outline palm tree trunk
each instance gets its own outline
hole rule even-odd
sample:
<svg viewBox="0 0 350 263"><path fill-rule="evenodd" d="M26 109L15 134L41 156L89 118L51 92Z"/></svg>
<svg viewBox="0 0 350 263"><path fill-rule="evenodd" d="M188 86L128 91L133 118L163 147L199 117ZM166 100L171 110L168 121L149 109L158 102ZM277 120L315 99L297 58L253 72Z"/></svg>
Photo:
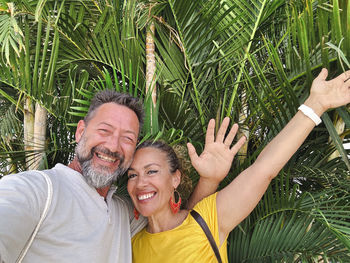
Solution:
<svg viewBox="0 0 350 263"><path fill-rule="evenodd" d="M246 102L246 94L241 94L243 95L242 98L243 99L242 104L242 108L239 114L239 121L240 127L238 135L238 138L242 138L240 137L244 136L246 137L246 141L243 146L239 149L238 154L238 156L237 156L240 163L242 164L246 158L248 150L249 134L250 136L249 128L247 125L243 125L244 122L245 124L248 117L248 113L247 110L248 108Z"/></svg>
<svg viewBox="0 0 350 263"><path fill-rule="evenodd" d="M153 105L153 107L155 107L157 98L156 91L156 76L155 72L156 72L155 50L154 38L155 30L155 26L153 22L151 22L147 30L146 35L146 90L147 94L151 94Z"/></svg>
<svg viewBox="0 0 350 263"><path fill-rule="evenodd" d="M157 123L156 106L157 101L156 86L156 72L155 49L154 38L155 30L155 26L153 22L150 22L146 32L146 91L147 97L146 101L148 101L146 108L148 108L149 112L150 120L150 126L149 128L152 133L157 131L158 127Z"/></svg>
<svg viewBox="0 0 350 263"><path fill-rule="evenodd" d="M31 165L33 162L32 153L34 149L33 145L34 141L34 106L32 101L30 97L26 97L25 99L24 108L24 149L26 152L26 165L27 169L32 169Z"/></svg>
<svg viewBox="0 0 350 263"><path fill-rule="evenodd" d="M38 103L36 103L35 112L34 133L34 150L35 152L34 161L32 165L32 169L38 169L42 160L44 154L45 144L46 134L47 114L47 110L44 108Z"/></svg>

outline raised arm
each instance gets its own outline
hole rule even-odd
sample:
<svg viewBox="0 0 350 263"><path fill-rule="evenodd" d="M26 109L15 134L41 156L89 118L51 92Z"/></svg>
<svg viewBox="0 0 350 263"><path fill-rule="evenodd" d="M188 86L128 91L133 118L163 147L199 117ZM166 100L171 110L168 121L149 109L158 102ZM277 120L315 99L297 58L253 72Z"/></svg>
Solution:
<svg viewBox="0 0 350 263"><path fill-rule="evenodd" d="M194 190L188 203L188 208L192 209L197 202L216 191L219 184L229 172L233 159L235 155L243 144L246 137L242 137L232 148L231 145L238 129L238 124L233 125L229 133L225 139L225 133L228 127L230 119L227 116L223 121L218 131L216 138L214 134L215 122L213 119L209 121L205 142L205 147L200 156L198 156L195 149L191 143L187 144L189 156L191 160L192 166L196 169L200 176L199 182Z"/></svg>
<svg viewBox="0 0 350 263"><path fill-rule="evenodd" d="M255 162L238 176L226 187L219 192L217 198L217 205L220 240L222 242L231 230L241 222L255 207L265 192L270 182L279 172L304 141L311 131L315 126L315 122L299 110L296 114L282 130L264 149L260 154ZM341 106L350 102L350 70L329 81L326 81L327 74L327 70L323 69L319 75L313 82L309 97L304 104L312 109L320 117L327 109Z"/></svg>

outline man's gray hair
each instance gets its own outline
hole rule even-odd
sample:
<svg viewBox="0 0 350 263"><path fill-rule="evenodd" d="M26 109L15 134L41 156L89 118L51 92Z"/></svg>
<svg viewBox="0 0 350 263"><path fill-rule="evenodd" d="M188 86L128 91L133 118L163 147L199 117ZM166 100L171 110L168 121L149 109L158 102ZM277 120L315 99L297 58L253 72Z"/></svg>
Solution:
<svg viewBox="0 0 350 263"><path fill-rule="evenodd" d="M139 121L140 131L143 124L144 115L143 104L139 99L134 97L129 94L125 93L121 93L111 89L108 89L97 92L91 101L91 103L87 114L84 119L86 125L93 117L97 109L102 105L106 103L115 103L119 105L125 106L135 112Z"/></svg>

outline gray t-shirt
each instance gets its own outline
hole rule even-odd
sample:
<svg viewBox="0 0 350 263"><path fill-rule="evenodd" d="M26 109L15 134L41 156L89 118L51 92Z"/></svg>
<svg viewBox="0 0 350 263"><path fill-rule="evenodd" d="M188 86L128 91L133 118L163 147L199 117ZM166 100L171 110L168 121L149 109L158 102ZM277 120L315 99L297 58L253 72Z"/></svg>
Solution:
<svg viewBox="0 0 350 263"><path fill-rule="evenodd" d="M87 184L81 174L61 164L57 164L53 169L43 171L50 176L53 186L53 193L52 202L46 218L40 228L38 233L23 262L99 262L103 263L112 262L128 263L132 261L131 244L131 237L146 225L146 220L142 217L135 221L130 201L114 195L115 188L110 190L105 201L94 188ZM39 220L44 207L47 196L47 184L44 178L39 172L29 171L23 173L7 176L0 180L0 259L6 263L15 262L17 258L34 229Z"/></svg>

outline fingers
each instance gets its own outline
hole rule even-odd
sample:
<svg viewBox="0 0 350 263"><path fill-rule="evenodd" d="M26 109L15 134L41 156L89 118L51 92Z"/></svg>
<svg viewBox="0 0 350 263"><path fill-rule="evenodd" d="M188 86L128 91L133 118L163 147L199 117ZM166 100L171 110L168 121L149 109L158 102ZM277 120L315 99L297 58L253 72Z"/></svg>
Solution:
<svg viewBox="0 0 350 263"><path fill-rule="evenodd" d="M340 79L344 82L347 82L350 78L350 70L349 70L345 72L340 75L339 74Z"/></svg>
<svg viewBox="0 0 350 263"><path fill-rule="evenodd" d="M242 137L241 137L238 141L231 149L232 153L235 155L244 144L246 141L246 137L244 136Z"/></svg>
<svg viewBox="0 0 350 263"><path fill-rule="evenodd" d="M225 135L230 121L229 117L225 117L219 129L217 134L216 139L215 141L218 142L223 142L224 140Z"/></svg>
<svg viewBox="0 0 350 263"><path fill-rule="evenodd" d="M326 79L328 75L328 70L325 68L324 67L316 78L317 79L322 80L326 80ZM341 74L336 78L338 78L344 82L348 81L350 78L350 70L347 71Z"/></svg>
<svg viewBox="0 0 350 263"><path fill-rule="evenodd" d="M233 140L236 135L238 128L238 124L234 124L231 128L230 132L229 133L225 139L224 142L225 145L230 147L231 144Z"/></svg>
<svg viewBox="0 0 350 263"><path fill-rule="evenodd" d="M350 103L350 78L348 78L344 83L345 84L345 88L344 97L347 98L345 104L346 104ZM349 73L349 77L350 77L350 71Z"/></svg>
<svg viewBox="0 0 350 263"><path fill-rule="evenodd" d="M321 73L320 71L319 75L315 78L321 80L326 80L326 79L328 75L328 70L326 68L322 68Z"/></svg>
<svg viewBox="0 0 350 263"><path fill-rule="evenodd" d="M205 142L206 146L207 145L210 143L214 142L214 135L215 123L214 119L211 119L208 124L206 135Z"/></svg>
<svg viewBox="0 0 350 263"><path fill-rule="evenodd" d="M209 122L206 135L206 146L209 143L217 142L222 143L228 147L231 145L237 133L238 129L238 124L234 124L231 128L229 132L225 138L225 135L230 121L229 117L225 117L219 129L217 135L215 140L214 138L215 136L214 132L215 126L215 122L212 118ZM246 139L247 138L243 137L230 149L235 149L239 150L244 143ZM195 151L194 147L189 145L188 144L189 155L190 153L190 147L192 147L194 151ZM197 157L199 156L196 153Z"/></svg>
<svg viewBox="0 0 350 263"><path fill-rule="evenodd" d="M193 145L191 143L187 143L187 147L189 156L192 164L195 162L198 157L198 154L197 154L195 149Z"/></svg>

